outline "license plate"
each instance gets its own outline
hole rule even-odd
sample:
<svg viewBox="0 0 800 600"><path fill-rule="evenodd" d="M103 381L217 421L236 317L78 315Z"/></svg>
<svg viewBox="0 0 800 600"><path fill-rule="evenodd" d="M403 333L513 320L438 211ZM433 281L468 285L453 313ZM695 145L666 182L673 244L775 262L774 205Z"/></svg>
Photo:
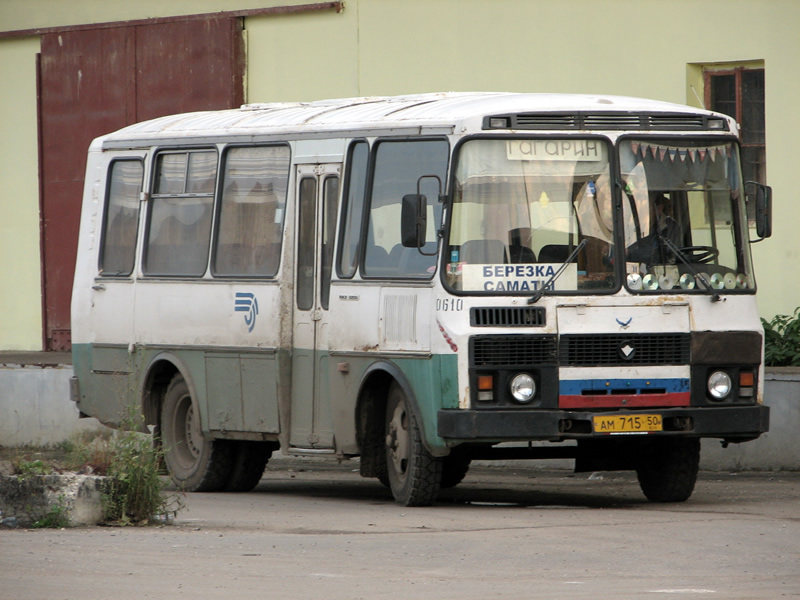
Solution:
<svg viewBox="0 0 800 600"><path fill-rule="evenodd" d="M614 415L594 416L593 421L594 433L620 434L627 434L646 433L658 431L662 431L663 428L661 415L651 414L639 414L635 415Z"/></svg>

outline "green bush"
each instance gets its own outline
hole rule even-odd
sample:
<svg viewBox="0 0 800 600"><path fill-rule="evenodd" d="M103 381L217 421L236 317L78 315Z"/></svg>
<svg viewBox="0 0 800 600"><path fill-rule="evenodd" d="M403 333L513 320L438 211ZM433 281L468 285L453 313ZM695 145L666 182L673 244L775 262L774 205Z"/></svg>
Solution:
<svg viewBox="0 0 800 600"><path fill-rule="evenodd" d="M800 307L797 307L792 315L775 315L770 322L762 318L765 335L765 366L800 366Z"/></svg>

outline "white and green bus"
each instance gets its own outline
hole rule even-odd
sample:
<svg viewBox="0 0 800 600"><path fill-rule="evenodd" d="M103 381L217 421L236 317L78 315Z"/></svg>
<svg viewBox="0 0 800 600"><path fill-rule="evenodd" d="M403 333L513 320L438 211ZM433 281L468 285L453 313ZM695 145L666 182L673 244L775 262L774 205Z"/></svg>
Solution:
<svg viewBox="0 0 800 600"><path fill-rule="evenodd" d="M624 97L541 94L449 93L244 106L235 110L175 115L137 124L96 139L89 150L72 306L73 397L82 413L119 427L133 412L164 448L166 464L175 482L188 491L252 490L272 453L359 458L360 473L380 480L401 505L426 505L463 479L473 459L574 458L576 471L636 470L643 493L653 501L683 501L691 495L697 476L701 438L718 438L724 445L752 440L768 429L769 410L763 403L763 332L758 314L750 244L770 235L770 189L741 179L738 125L725 115L684 106Z"/></svg>

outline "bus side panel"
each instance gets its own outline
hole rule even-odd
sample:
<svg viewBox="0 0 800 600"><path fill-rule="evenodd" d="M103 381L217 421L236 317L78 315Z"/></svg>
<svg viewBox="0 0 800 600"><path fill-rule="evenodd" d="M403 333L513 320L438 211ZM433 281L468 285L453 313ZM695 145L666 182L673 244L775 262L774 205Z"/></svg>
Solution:
<svg viewBox="0 0 800 600"><path fill-rule="evenodd" d="M457 356L453 354L446 355L433 355L429 360L411 359L403 359L397 361L409 383L415 396L420 422L427 448L434 456L443 456L449 453L449 449L437 431L437 413L442 408L453 408L458 406L457 389Z"/></svg>
<svg viewBox="0 0 800 600"><path fill-rule="evenodd" d="M277 355L273 350L262 353L230 353L208 352L205 358L205 373L208 396L210 430L279 433L277 398L277 384L278 380Z"/></svg>
<svg viewBox="0 0 800 600"><path fill-rule="evenodd" d="M429 358L403 358L383 356L378 352L367 354L338 352L329 358L327 373L331 398L336 400L332 413L337 451L342 454L354 455L360 452L356 435L358 390L365 378L365 372L379 362L390 366L404 379L415 399L426 444L431 452L437 455L446 455L448 450L444 440L437 435L437 413L440 408L458 408L457 358L455 354L433 355Z"/></svg>
<svg viewBox="0 0 800 600"><path fill-rule="evenodd" d="M105 346L100 347L92 344L73 344L72 350L73 372L79 383L78 409L84 414L97 418L101 422L110 426L117 426L131 420L130 408L136 397L137 381L133 372L131 356L126 346L115 347Z"/></svg>
<svg viewBox="0 0 800 600"><path fill-rule="evenodd" d="M331 400L333 425L337 451L344 454L359 454L356 432L358 396L367 371L377 363L383 363L404 379L415 398L428 448L439 454L446 454L447 450L443 440L436 434L437 412L440 407L454 408L458 406L458 357L455 353L441 354L431 352L434 340L437 351L444 352L449 348L441 336L430 312L423 307L431 307L432 289L421 285L405 288L370 284L358 286L333 283L331 294L331 312L338 315L331 323L331 347L327 366L322 372L327 373L327 386Z"/></svg>
<svg viewBox="0 0 800 600"><path fill-rule="evenodd" d="M173 281L139 280L137 284L135 333L138 344L161 349L177 356L186 363L189 377L197 392L196 402L200 411L203 431L278 433L278 391L280 383L278 363L279 329L275 324L279 303L280 288L276 283L178 282Z"/></svg>

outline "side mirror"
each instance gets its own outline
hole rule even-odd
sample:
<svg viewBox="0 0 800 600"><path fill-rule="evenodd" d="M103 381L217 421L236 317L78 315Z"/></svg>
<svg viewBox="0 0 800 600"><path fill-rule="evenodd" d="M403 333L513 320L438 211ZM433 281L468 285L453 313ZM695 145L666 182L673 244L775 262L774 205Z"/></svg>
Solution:
<svg viewBox="0 0 800 600"><path fill-rule="evenodd" d="M427 200L425 195L419 194L408 194L402 197L401 214L401 242L404 247L415 248L422 248L426 242L427 218Z"/></svg>
<svg viewBox="0 0 800 600"><path fill-rule="evenodd" d="M755 216L756 232L760 239L759 240L771 237L772 232L772 192L771 187L757 183L756 194Z"/></svg>

